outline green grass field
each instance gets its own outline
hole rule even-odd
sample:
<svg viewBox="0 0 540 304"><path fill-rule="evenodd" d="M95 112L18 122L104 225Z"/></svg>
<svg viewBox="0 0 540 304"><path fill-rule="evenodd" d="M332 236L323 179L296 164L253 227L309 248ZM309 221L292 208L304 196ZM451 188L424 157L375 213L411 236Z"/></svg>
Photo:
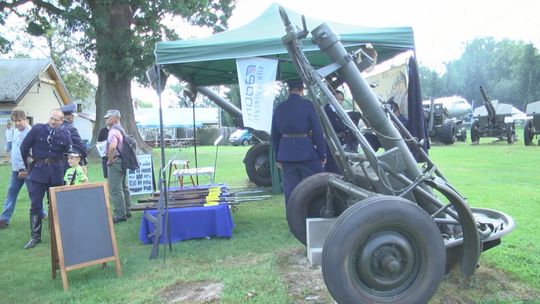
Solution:
<svg viewBox="0 0 540 304"><path fill-rule="evenodd" d="M67 272L70 290L64 293L59 273L56 280L51 280L50 251L50 239L46 226L43 231L43 242L31 250L21 249L29 238L28 195L23 187L10 227L0 231L0 303L162 303L167 301L167 291L174 286L194 282L214 282L224 284L220 303L297 303L289 294L287 285L280 273L279 256L303 248L289 232L286 221L282 195L276 195L270 200L241 204L233 214L235 224L234 235L231 239L191 240L173 244L172 253L161 246L159 260L148 260L151 246L141 244L138 238L141 213L137 211L129 221L115 226L116 237L122 264L123 277L117 277L113 267L102 269L97 265ZM540 200L538 170L540 146L525 147L521 141L511 145L503 143L490 144L485 138L479 146L461 142L451 146L434 146L429 154L445 175L473 206L500 210L512 216L518 224L514 232L504 238L500 246L482 254L481 263L501 271L508 278L524 288L540 292L540 220ZM248 147L223 146L218 150L216 181L227 183L231 188L249 187L242 160ZM488 293L475 295L470 303L523 303L521 295L494 289ZM198 166L214 166L215 147L198 147ZM101 166L98 159L92 159L89 168L90 181L102 181ZM190 158L194 164L192 148L187 150L167 150L167 158ZM4 181L0 190L0 197L4 198L7 188L10 165L1 165L0 176ZM155 149L155 168L160 167L159 151Z"/></svg>

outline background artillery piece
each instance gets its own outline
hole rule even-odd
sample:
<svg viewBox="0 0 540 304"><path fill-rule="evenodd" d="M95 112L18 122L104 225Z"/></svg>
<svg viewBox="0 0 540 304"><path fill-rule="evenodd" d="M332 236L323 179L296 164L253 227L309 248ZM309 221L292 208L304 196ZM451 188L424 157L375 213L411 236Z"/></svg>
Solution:
<svg viewBox="0 0 540 304"><path fill-rule="evenodd" d="M508 144L514 143L516 139L515 126L511 113L512 105L501 103L495 100L493 101L489 98L482 86L479 87L484 103L484 105L475 109L473 115L473 119L470 130L471 134L471 142L474 144L478 144L481 137L495 137L501 140L507 140Z"/></svg>
<svg viewBox="0 0 540 304"><path fill-rule="evenodd" d="M532 103L527 104L526 113L528 118L525 122L523 127L524 131L524 144L527 146L532 145L535 137L538 139L538 134L540 134L540 100ZM540 139L537 144L540 145ZM528 117L531 116L531 118Z"/></svg>

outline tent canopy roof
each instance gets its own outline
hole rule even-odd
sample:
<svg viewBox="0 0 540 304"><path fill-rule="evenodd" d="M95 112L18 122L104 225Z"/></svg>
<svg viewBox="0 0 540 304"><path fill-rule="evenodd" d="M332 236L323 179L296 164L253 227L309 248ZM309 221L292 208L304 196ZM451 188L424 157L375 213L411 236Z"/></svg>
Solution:
<svg viewBox="0 0 540 304"><path fill-rule="evenodd" d="M280 60L279 65L277 79L287 79L297 77L295 67L288 61L289 57L286 48L281 39L286 33L279 12L279 5L274 3L256 19L244 26L236 29L199 39L158 42L155 49L156 63L164 66L165 70L182 80L187 81L198 86L229 84L237 83L236 66L236 58L259 57L276 58ZM390 58L403 51L414 49L414 41L412 27L402 27L372 28L327 22L341 38L342 44L350 51L355 50L368 43L373 45L378 53L378 61L382 61ZM311 41L311 33L303 42L304 51L308 57L312 65L317 68L329 64L328 60ZM293 25L302 26L301 14L285 9ZM326 21L305 17L308 31L312 30Z"/></svg>

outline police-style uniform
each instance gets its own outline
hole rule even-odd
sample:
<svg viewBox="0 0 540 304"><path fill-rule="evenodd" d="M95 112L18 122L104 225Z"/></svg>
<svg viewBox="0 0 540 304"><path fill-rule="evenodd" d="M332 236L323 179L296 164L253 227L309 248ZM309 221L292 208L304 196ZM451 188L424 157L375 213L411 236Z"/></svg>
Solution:
<svg viewBox="0 0 540 304"><path fill-rule="evenodd" d="M285 198L285 202L287 203L291 193L298 183L309 176L324 171L322 163L326 157L326 150L323 132L312 103L298 94L292 93L286 100L275 108L272 120L272 130L271 130L273 150L276 155L276 161L282 163L283 173L283 187Z"/></svg>
<svg viewBox="0 0 540 304"><path fill-rule="evenodd" d="M87 165L87 159L86 161L87 154L86 145L82 143L81 137L76 127L72 123L65 119L64 119L63 123L61 127L70 133L71 138L73 147L75 149L81 154L81 165ZM75 103L71 103L62 107L61 109L64 115L75 115L77 108ZM70 167L66 158L64 164L64 172Z"/></svg>
<svg viewBox="0 0 540 304"><path fill-rule="evenodd" d="M348 129L339 116L336 111L333 105L327 103L324 108L326 114L333 128L337 135L341 145L345 145L345 138L347 135ZM331 172L339 174L342 174L338 167L333 155L329 152L327 159L327 161L324 167L326 172ZM329 146L327 149L330 151Z"/></svg>
<svg viewBox="0 0 540 304"><path fill-rule="evenodd" d="M30 213L31 233L31 239L25 248L31 248L41 241L41 210L43 206L43 199L49 187L51 187L63 185L64 169L64 153L68 152L72 143L70 134L62 127L53 128L46 124L35 124L24 139L21 145L21 154L28 172L27 181L27 187L31 203ZM34 161L27 163L30 155Z"/></svg>

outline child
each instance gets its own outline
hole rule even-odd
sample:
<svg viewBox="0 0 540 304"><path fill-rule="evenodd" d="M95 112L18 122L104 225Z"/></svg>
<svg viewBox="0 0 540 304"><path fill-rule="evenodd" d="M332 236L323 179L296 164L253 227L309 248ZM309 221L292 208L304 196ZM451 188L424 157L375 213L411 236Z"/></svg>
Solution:
<svg viewBox="0 0 540 304"><path fill-rule="evenodd" d="M70 168L68 168L65 174L64 179L64 185L76 185L88 182L88 179L83 169L80 165L81 158L81 154L76 151L71 150L65 154L67 157Z"/></svg>

